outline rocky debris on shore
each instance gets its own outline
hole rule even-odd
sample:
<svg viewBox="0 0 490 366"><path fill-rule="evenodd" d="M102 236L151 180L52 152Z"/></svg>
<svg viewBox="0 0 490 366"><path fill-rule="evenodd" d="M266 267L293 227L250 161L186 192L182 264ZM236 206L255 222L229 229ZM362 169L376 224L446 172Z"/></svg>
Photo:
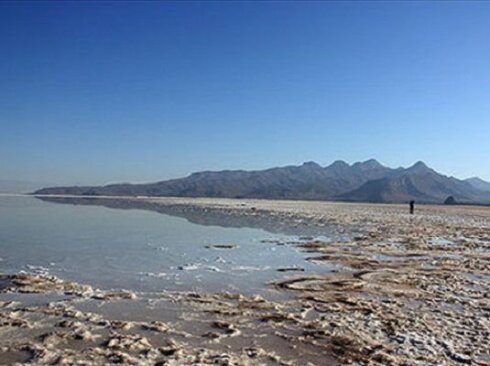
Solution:
<svg viewBox="0 0 490 366"><path fill-rule="evenodd" d="M161 321L153 321L148 324L144 324L143 327L144 328L148 330L155 331L153 332L165 333L169 332L169 328L170 329L168 325Z"/></svg>
<svg viewBox="0 0 490 366"><path fill-rule="evenodd" d="M52 276L41 274L34 274L21 272L14 274L0 274L0 280L4 284L2 292L35 293L47 293L52 292L63 293L67 295L84 296L92 296L93 290L91 286L79 284L63 280L54 276Z"/></svg>
<svg viewBox="0 0 490 366"><path fill-rule="evenodd" d="M0 363L7 359L18 365L80 365L122 364L141 365L187 365L191 364L210 365L292 365L274 352L239 344L232 349L219 343L225 339L236 338L242 335L238 322L218 319L227 312L204 312L208 333L200 333L191 334L179 328L175 321L170 323L159 320L145 321L135 321L108 319L95 312L83 311L78 308L80 301L97 302L101 300L111 303L135 298L126 296L114 296L114 292L109 292L107 296L92 296L104 292L74 283L66 283L62 280L51 276L30 275L22 273L18 275L2 275L2 279L11 282L0 292L7 295L16 294L20 296L28 293L37 296L47 296L54 294L65 294L65 290L69 288L69 293L78 295L32 304L24 304L20 301L0 301ZM275 305L258 296L249 298L242 295L229 293L202 295L191 293L171 295L168 301L178 301L193 305L195 310L200 311L198 304L209 303L212 307L221 301L229 306L236 301L240 304L239 309L245 309L249 312L271 308ZM208 339L215 347L202 343L202 339Z"/></svg>
<svg viewBox="0 0 490 366"><path fill-rule="evenodd" d="M104 291L95 289L88 285L84 285L68 281L63 280L55 276L42 274L36 274L21 272L14 274L0 274L0 280L3 284L3 288L2 292L7 293L55 293L85 298L89 298L107 301L117 299L136 299L136 293L126 290L116 290Z"/></svg>
<svg viewBox="0 0 490 366"><path fill-rule="evenodd" d="M232 350L227 347L211 348L195 340L203 339L200 334L193 337L178 331L171 325L159 321L143 322L126 322L104 319L99 315L74 309L70 302L63 301L55 304L28 306L21 305L9 306L4 303L0 311L0 335L1 339L0 360L10 359L14 365L95 365L110 364L153 365L285 365L289 364L273 353L258 349L254 351L249 347L242 347ZM214 329L225 337L239 337L240 332L233 323L217 320L210 323L209 329ZM21 321L9 322L5 320L14 318ZM8 334L15 334L14 337L4 338Z"/></svg>

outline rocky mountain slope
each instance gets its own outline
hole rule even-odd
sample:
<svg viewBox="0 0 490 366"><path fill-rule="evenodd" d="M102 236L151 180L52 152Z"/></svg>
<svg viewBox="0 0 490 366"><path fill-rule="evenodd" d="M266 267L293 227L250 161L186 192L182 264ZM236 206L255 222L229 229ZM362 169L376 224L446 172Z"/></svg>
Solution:
<svg viewBox="0 0 490 366"><path fill-rule="evenodd" d="M465 180L467 182L473 186L475 188L483 191L487 191L490 192L490 182L485 181L480 178L476 177L472 177Z"/></svg>
<svg viewBox="0 0 490 366"><path fill-rule="evenodd" d="M472 183L443 175L426 166L423 162L419 162L408 168L391 169L372 159L350 165L342 161L336 161L325 168L314 162L307 162L299 166L278 167L265 170L252 171L236 170L198 172L183 178L145 184L133 184L125 183L102 186L72 187L55 187L38 190L34 194L50 194L128 196L160 196L205 197L255 198L282 199L331 200L377 202L404 202L412 199L421 202L442 203L449 196L453 196L457 202L480 203L490 203L490 192L478 188Z"/></svg>

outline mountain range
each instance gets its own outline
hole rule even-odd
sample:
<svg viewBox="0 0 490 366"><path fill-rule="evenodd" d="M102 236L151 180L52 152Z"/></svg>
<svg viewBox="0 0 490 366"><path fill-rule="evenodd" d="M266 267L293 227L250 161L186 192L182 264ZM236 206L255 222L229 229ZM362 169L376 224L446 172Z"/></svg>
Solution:
<svg viewBox="0 0 490 366"><path fill-rule="evenodd" d="M143 184L134 184L126 183L97 186L50 187L38 190L33 194L42 195L141 196L210 197L319 200L332 200L362 202L405 202L411 200L427 203L442 203L451 195L457 203L490 203L490 184L478 178L463 180L441 174L430 168L424 163L419 161L409 168L389 168L373 159L362 162L357 162L351 165L339 160L325 167L313 162L306 162L299 166L288 166L254 171L234 170L197 172L183 178Z"/></svg>

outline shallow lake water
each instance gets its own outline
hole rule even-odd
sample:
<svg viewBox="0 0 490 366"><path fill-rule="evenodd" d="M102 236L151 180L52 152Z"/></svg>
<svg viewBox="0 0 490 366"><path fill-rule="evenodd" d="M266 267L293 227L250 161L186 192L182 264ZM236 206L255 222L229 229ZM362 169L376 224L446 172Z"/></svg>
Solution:
<svg viewBox="0 0 490 366"><path fill-rule="evenodd" d="M258 228L217 226L192 223L184 218L150 211L133 209L125 210L97 206L62 204L42 201L33 197L15 197L1 196L0 201L0 272L15 272L22 271L51 274L104 289L129 289L140 292L177 291L238 291L244 293L256 293L265 288L265 284L273 280L283 278L286 273L278 272L278 268L293 267L304 268L304 273L325 272L333 269L327 265L311 263L305 260L308 255L289 245L276 245L274 241L287 242L297 240L299 236L274 233ZM233 245L232 249L214 249L214 245ZM324 237L329 235L325 228Z"/></svg>

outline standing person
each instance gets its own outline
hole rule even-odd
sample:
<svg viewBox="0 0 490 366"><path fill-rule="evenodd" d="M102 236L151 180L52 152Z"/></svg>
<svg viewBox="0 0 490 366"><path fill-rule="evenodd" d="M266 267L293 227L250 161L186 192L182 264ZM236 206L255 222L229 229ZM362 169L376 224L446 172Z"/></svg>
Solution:
<svg viewBox="0 0 490 366"><path fill-rule="evenodd" d="M410 208L410 214L414 214L414 209L415 201L413 200L411 200L409 204Z"/></svg>

